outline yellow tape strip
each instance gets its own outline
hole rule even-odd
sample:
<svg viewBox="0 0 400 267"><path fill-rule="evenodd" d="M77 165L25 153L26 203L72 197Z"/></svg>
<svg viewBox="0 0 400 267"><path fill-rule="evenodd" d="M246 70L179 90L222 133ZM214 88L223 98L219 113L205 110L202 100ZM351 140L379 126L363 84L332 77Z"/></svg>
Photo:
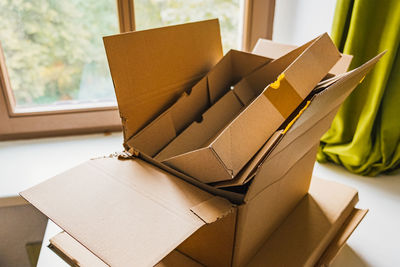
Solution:
<svg viewBox="0 0 400 267"><path fill-rule="evenodd" d="M283 134L285 134L297 120L301 115L307 108L310 105L311 101L307 101L306 105L301 109L294 119L293 118L291 122L290 120L290 122L286 127L283 132Z"/></svg>
<svg viewBox="0 0 400 267"><path fill-rule="evenodd" d="M281 73L278 77L276 81L270 84L270 87L274 89L278 89L280 87L280 83L283 78L285 78L285 74L283 73Z"/></svg>

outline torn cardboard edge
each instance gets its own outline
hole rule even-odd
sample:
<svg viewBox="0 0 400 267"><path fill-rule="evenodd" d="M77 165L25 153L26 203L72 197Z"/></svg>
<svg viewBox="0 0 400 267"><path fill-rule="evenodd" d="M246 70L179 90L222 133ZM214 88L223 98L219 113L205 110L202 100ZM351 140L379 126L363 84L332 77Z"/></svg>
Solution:
<svg viewBox="0 0 400 267"><path fill-rule="evenodd" d="M200 203L193 207L189 209L207 224L209 224L223 218L234 211L235 206L230 203L227 199L216 196Z"/></svg>

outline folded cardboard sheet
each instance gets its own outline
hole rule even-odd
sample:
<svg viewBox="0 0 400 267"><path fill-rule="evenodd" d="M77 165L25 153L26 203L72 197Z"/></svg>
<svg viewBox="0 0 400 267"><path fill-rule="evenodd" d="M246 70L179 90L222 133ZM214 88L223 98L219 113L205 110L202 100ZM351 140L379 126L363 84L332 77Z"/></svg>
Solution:
<svg viewBox="0 0 400 267"><path fill-rule="evenodd" d="M314 185L309 190L319 139L328 128L340 105L378 61L382 54L346 74L348 63L337 53L327 35L323 35L298 48L290 50L277 44L262 42L257 45L259 56L232 50L222 59L218 20L200 22L111 36L104 39L109 65L114 83L124 131L124 145L127 151L119 156L91 160L25 191L20 194L41 211L104 263L113 266L152 266L171 257L172 251L177 251L206 266L244 266L266 255L272 267L284 243L279 242L296 235L296 243L310 242L301 249L289 244L286 251L293 260L310 266L316 263L326 249L331 256L323 256L323 262L328 262L344 239L334 237L342 230L349 235L354 227L345 227L345 218L362 218L350 215L357 198L356 191L339 185L320 186ZM194 124L206 123L210 125L209 140L197 142L202 148L174 156L157 161L166 151L162 152ZM191 171L199 171L198 165L226 176L226 166L235 170L236 175L230 175L230 180L209 184L201 182ZM260 106L274 109L281 121L274 128L255 118L264 112ZM190 155L195 155L187 163L190 169L183 171L171 164L171 159ZM254 124L262 128L272 128L257 141L257 149L249 143L258 129L248 126ZM311 67L315 54L327 49L329 65L325 60ZM204 165L205 157L217 155L209 147L226 153L226 158L218 154L219 161L213 160ZM312 209L319 216L309 218L302 212ZM308 235L287 232L317 229ZM308 67L314 71L311 78L304 79ZM207 156L192 152L201 150L214 153ZM244 133L245 141L237 138L236 133ZM209 116L208 112L217 110L218 116ZM319 195L327 187L333 192ZM177 149L194 149L180 144ZM271 257L269 248L278 251ZM250 154L241 149L254 148ZM267 253L261 253L263 247L268 247ZM269 55L262 56L263 51L268 51ZM219 113L221 108L230 112ZM292 99L294 91L299 96ZM311 200L318 198L317 205ZM256 76L263 80L257 83ZM238 161L229 161L237 156ZM283 102L284 106L274 105ZM264 47L276 47L269 50Z"/></svg>
<svg viewBox="0 0 400 267"><path fill-rule="evenodd" d="M291 214L264 244L249 264L249 266L313 266L306 262L317 262L313 259L315 248L328 241L332 233L336 232L338 227L342 225L342 231L338 232L318 261L318 266L327 265L332 261L351 233L365 214L365 210L354 209L354 205L357 199L357 192L352 188L317 178L314 178L308 195L304 197ZM97 266L102 267L107 265L78 242L66 233L62 232L50 240L50 248L72 266ZM178 251L174 250L154 266L204 266ZM350 212L351 216L347 216Z"/></svg>

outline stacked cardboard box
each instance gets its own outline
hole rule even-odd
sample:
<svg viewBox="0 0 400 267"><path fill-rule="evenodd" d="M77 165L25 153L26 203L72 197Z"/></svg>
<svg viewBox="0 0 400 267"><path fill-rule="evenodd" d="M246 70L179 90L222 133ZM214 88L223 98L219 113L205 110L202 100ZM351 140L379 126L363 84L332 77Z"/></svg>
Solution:
<svg viewBox="0 0 400 267"><path fill-rule="evenodd" d="M20 194L66 231L52 240L52 247L65 257L103 263L113 266L151 266L157 264L175 266L179 260L210 266L278 266L310 266L329 262L366 212L354 208L358 198L356 190L314 178L310 189L312 174L319 138L328 128L340 105L379 59L380 55L356 69L346 73L351 57L339 54L326 33L296 49L266 41L260 41L252 54L233 50L223 57L218 20L200 22L105 37L104 41L124 129L124 145L127 152L120 156L91 160Z"/></svg>

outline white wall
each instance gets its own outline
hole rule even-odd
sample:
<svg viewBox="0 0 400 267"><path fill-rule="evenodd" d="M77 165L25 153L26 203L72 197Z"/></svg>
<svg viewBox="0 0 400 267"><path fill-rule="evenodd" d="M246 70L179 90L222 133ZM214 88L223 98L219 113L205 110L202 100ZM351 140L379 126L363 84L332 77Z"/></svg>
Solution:
<svg viewBox="0 0 400 267"><path fill-rule="evenodd" d="M333 17L336 3L336 0L276 0L275 18L274 23L273 40L277 42L296 45L300 45L314 38L320 34L327 32L330 34L331 30Z"/></svg>

